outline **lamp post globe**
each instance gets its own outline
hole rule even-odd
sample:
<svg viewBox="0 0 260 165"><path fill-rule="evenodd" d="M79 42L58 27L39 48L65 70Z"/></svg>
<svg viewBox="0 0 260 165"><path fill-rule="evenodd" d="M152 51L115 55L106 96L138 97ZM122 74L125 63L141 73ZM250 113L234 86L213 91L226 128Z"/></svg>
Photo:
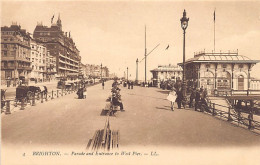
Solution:
<svg viewBox="0 0 260 165"><path fill-rule="evenodd" d="M182 85L182 89L184 104L183 103L184 107L186 103L186 86L185 71L185 36L186 30L188 26L189 17L188 19L186 16L186 11L184 8L183 17L180 19L181 23L181 27L183 30L183 72Z"/></svg>
<svg viewBox="0 0 260 165"><path fill-rule="evenodd" d="M186 11L184 8L183 16L180 20L181 22L181 26L184 31L185 31L188 26L189 17L188 19L186 16Z"/></svg>

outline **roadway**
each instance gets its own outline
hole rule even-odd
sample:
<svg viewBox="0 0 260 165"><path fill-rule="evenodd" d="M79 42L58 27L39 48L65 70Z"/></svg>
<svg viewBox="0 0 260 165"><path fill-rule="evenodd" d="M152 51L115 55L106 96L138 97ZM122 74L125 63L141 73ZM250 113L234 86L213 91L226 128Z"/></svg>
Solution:
<svg viewBox="0 0 260 165"><path fill-rule="evenodd" d="M120 148L135 146L143 147L148 146L157 146L174 147L179 146L183 147L198 146L202 147L227 146L254 146L260 144L260 140L259 136L243 128L238 127L227 122L199 112L195 112L193 109L181 110L175 108L175 112L170 110L170 103L166 100L167 92L157 88L151 88L135 87L131 90L121 87L121 93L124 105L125 112L119 112L117 117L110 117L110 121L111 129L120 130ZM75 93L68 95L43 103L38 103L35 107L27 106L24 111L17 111L9 115L2 114L2 140L3 144L15 144L23 146L32 146L36 145L53 146L76 146L82 148L86 147L89 139L91 139L96 129L103 129L106 117L100 115L102 110L107 102L104 101L109 96L112 82L105 83L105 90L102 90L101 84L96 85L88 88L87 98L82 100L77 99Z"/></svg>

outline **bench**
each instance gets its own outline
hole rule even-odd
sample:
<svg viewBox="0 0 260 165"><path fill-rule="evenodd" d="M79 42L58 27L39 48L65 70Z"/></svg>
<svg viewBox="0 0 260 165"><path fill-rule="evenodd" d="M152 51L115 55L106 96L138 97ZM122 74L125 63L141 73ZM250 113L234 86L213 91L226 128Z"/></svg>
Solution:
<svg viewBox="0 0 260 165"><path fill-rule="evenodd" d="M114 115L118 112L116 111L120 111L120 110L119 106L111 104L113 103L111 102L109 102L109 104L108 102L103 110L104 111L106 111L106 114L112 116L116 116Z"/></svg>

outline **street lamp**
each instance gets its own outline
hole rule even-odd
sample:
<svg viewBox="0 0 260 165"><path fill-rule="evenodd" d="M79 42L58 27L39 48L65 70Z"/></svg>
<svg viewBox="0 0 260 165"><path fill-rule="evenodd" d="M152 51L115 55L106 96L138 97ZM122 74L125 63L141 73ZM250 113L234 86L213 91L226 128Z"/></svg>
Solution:
<svg viewBox="0 0 260 165"><path fill-rule="evenodd" d="M181 26L183 30L183 37L184 35L183 42L183 78L182 89L183 97L186 98L186 87L185 72L185 33L188 26L189 17L188 19L186 16L186 12L184 8L183 16L180 20L181 22Z"/></svg>
<svg viewBox="0 0 260 165"><path fill-rule="evenodd" d="M136 84L138 81L138 62L139 62L137 57L136 64Z"/></svg>
<svg viewBox="0 0 260 165"><path fill-rule="evenodd" d="M101 64L101 82L102 80L102 62Z"/></svg>
<svg viewBox="0 0 260 165"><path fill-rule="evenodd" d="M127 82L128 80L128 66L127 68Z"/></svg>

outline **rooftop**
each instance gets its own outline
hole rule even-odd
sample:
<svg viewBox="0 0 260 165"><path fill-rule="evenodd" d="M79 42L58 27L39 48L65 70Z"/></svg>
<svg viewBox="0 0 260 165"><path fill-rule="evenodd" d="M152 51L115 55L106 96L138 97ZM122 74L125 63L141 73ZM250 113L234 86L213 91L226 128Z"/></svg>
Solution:
<svg viewBox="0 0 260 165"><path fill-rule="evenodd" d="M151 72L155 72L168 71L182 71L182 68L180 66L174 65L168 64L170 65L158 65L158 68L151 70Z"/></svg>

